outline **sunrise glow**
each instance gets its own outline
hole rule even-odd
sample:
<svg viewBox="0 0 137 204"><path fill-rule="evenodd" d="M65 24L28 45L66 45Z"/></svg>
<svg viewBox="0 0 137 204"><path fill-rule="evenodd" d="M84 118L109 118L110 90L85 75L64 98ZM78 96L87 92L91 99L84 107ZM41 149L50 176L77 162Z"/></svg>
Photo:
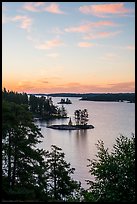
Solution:
<svg viewBox="0 0 137 204"><path fill-rule="evenodd" d="M135 2L45 2L2 2L2 86L7 89L20 92L35 93L84 93L125 92L135 92Z"/></svg>

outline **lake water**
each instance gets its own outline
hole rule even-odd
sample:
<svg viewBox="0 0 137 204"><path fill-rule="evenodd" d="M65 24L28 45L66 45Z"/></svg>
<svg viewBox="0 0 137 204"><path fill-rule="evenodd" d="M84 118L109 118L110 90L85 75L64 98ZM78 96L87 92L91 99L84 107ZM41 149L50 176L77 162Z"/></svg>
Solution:
<svg viewBox="0 0 137 204"><path fill-rule="evenodd" d="M88 109L89 119L88 124L94 125L95 129L81 130L58 130L46 128L47 125L54 124L67 124L70 118L64 119L57 119L49 121L48 123L43 121L37 121L36 124L41 128L41 132L44 137L41 144L38 146L46 150L51 150L51 145L53 144L61 148L65 155L65 160L71 164L71 167L75 167L75 172L72 177L76 180L81 181L82 187L86 188L88 187L85 181L87 179L93 179L89 173L89 168L87 167L88 163L87 159L94 159L97 152L96 144L98 140L103 140L106 148L108 147L111 152L112 147L115 142L115 139L121 134L126 135L124 136L131 137L131 133L135 133L135 103L117 102L99 102L85 101L81 101L77 98L69 97L73 104L64 104L65 109L66 108L68 115L74 123L74 111L78 109ZM56 103L62 98L58 97L54 97L52 98L54 105L62 106Z"/></svg>

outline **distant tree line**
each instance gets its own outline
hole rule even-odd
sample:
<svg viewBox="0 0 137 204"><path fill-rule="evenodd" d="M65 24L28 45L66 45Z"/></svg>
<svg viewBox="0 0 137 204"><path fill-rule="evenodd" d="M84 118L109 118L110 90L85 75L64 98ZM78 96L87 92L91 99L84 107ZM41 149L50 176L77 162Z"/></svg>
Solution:
<svg viewBox="0 0 137 204"><path fill-rule="evenodd" d="M35 125L32 114L25 103L15 103L18 93L12 94L12 102L10 96L8 99L2 96L2 149L1 153L2 157L2 201L41 201L58 202L62 201L71 202L135 202L135 137L134 135L130 138L122 136L116 139L116 143L113 147L113 151L109 153L108 149L105 149L103 141L99 141L97 145L98 150L97 159L92 160L88 159L89 165L88 165L90 174L96 178L93 180L88 180L87 183L89 187L88 191L82 188L80 182L74 180L71 176L74 172L75 168L71 168L71 165L65 161L65 155L62 151L62 149L54 145L51 146L51 151L37 148L37 144L41 142L42 136L39 128ZM85 114L86 116L86 109Z"/></svg>
<svg viewBox="0 0 137 204"><path fill-rule="evenodd" d="M123 101L125 100L130 102L133 103L135 102L135 93L86 93L82 94L78 93L54 93L52 94L43 94L43 95L51 96L56 97L77 97L82 98L79 100L83 100L100 101ZM42 94L38 94L38 95L42 95Z"/></svg>
<svg viewBox="0 0 137 204"><path fill-rule="evenodd" d="M110 93L106 94L92 94L84 95L81 99L81 100L96 101L113 101L118 102L121 101L119 102L128 101L130 102L133 103L135 102L135 93L119 93L115 94Z"/></svg>

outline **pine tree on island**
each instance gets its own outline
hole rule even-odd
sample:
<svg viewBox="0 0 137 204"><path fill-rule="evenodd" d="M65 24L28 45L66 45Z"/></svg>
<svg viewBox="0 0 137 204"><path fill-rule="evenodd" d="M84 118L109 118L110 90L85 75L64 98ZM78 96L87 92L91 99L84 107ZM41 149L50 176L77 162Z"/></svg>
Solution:
<svg viewBox="0 0 137 204"><path fill-rule="evenodd" d="M75 110L74 114L75 116L75 124L72 123L71 116L68 123L69 124L53 125L48 126L46 127L56 129L63 130L73 130L88 129L93 129L94 127L93 125L89 125L87 124L88 118L88 114L87 109L82 110L78 109L80 110Z"/></svg>
<svg viewBox="0 0 137 204"><path fill-rule="evenodd" d="M72 126L72 121L70 116L70 119L68 125L71 126Z"/></svg>
<svg viewBox="0 0 137 204"><path fill-rule="evenodd" d="M80 110L77 110L74 112L76 125L87 125L88 118L88 114L87 109L82 110L78 109Z"/></svg>

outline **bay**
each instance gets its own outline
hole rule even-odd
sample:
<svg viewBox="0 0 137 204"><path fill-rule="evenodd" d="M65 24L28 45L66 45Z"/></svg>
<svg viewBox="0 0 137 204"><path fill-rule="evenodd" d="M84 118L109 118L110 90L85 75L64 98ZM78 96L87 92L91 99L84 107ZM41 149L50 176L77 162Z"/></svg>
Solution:
<svg viewBox="0 0 137 204"><path fill-rule="evenodd" d="M87 167L88 163L87 159L95 159L97 152L96 144L99 140L103 140L106 148L107 148L111 151L112 147L115 142L115 139L121 134L131 138L133 132L135 133L135 103L117 102L102 102L84 101L80 101L79 98L69 97L73 104L63 104L66 109L69 117L71 117L73 123L75 123L74 116L74 111L78 109L88 109L89 119L88 124L92 124L95 128L94 129L80 130L58 130L47 128L47 125L58 124L67 124L70 118L64 119L58 119L47 121L49 122L43 121L37 121L36 124L41 128L41 132L44 137L38 147L42 148L46 150L50 150L51 145L55 145L61 148L65 155L66 162L70 162L71 166L75 168L75 172L72 177L76 180L80 181L82 185L85 189L88 188L85 180L94 178L89 174L89 168ZM62 106L56 103L62 99L59 97L52 97L54 105Z"/></svg>

